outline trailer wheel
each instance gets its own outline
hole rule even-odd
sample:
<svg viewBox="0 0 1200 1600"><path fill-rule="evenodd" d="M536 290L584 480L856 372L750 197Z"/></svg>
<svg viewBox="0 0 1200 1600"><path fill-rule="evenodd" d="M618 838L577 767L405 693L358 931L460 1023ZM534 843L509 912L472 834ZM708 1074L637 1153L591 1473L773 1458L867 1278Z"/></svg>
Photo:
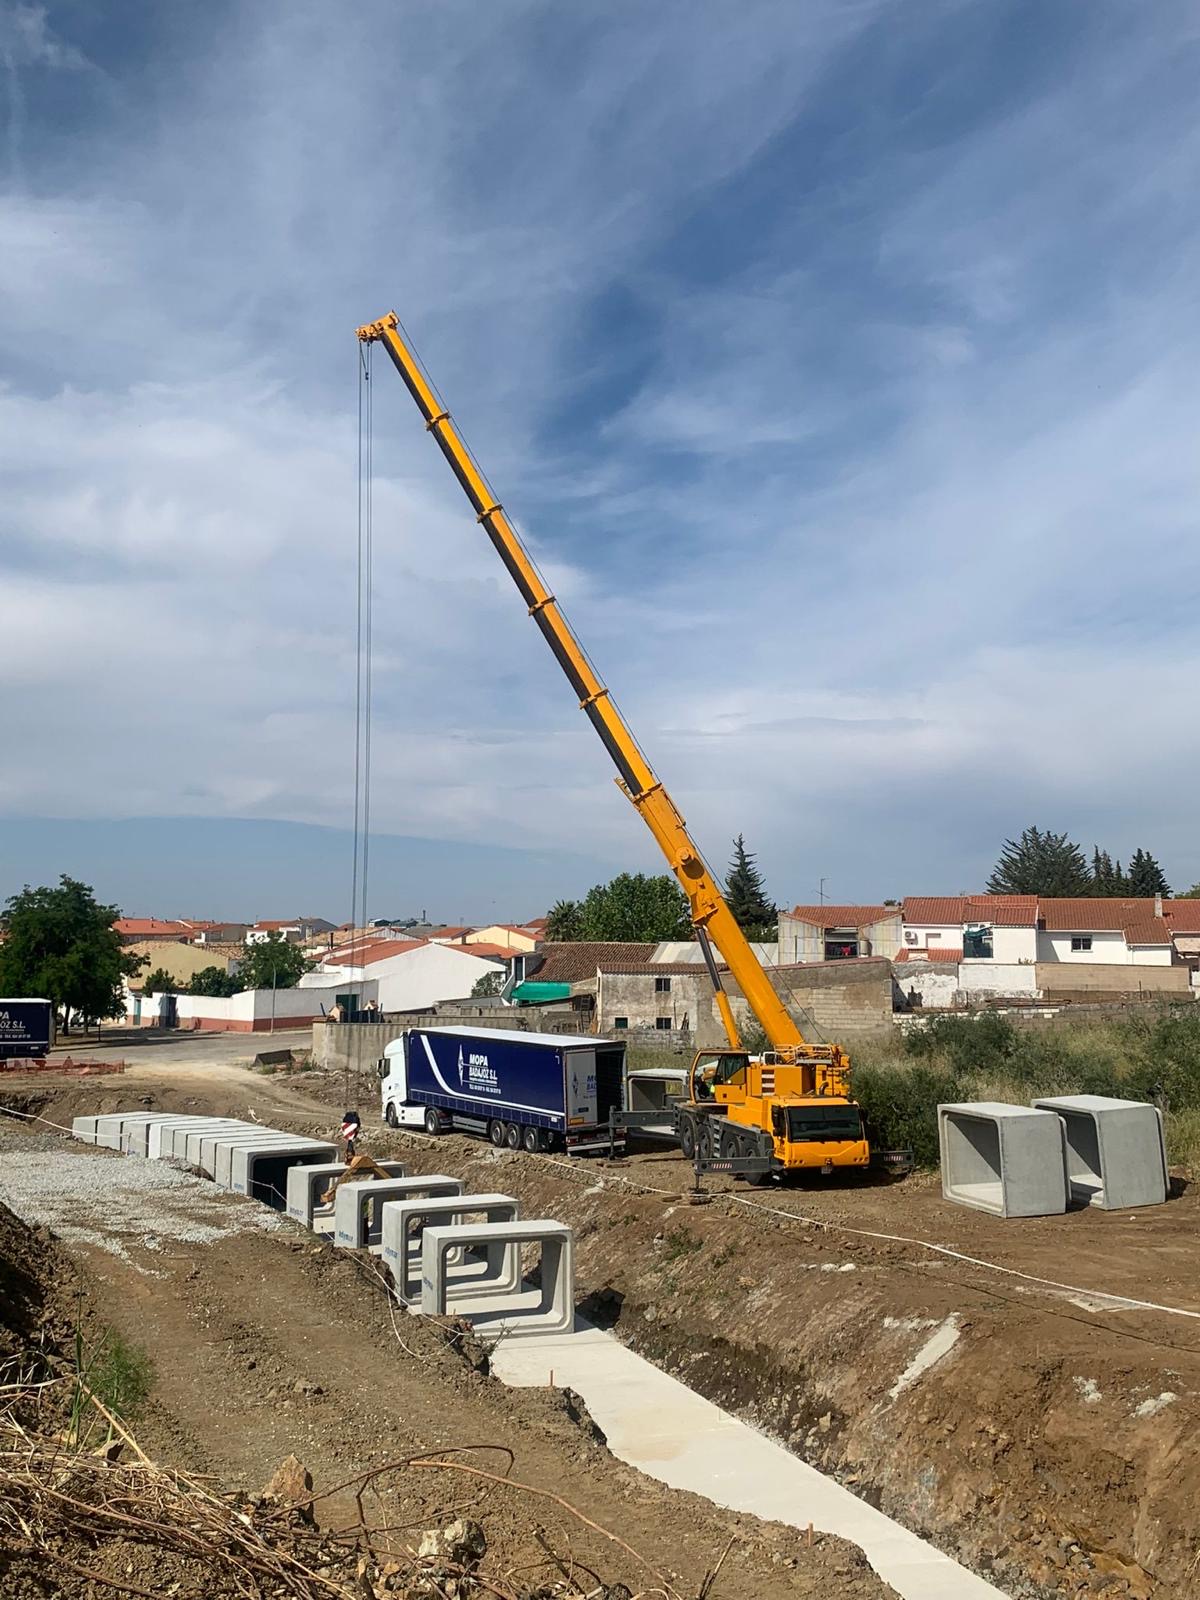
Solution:
<svg viewBox="0 0 1200 1600"><path fill-rule="evenodd" d="M389 1102L386 1108L385 1115L385 1120L388 1126L394 1129L399 1127L399 1118L394 1103Z"/></svg>
<svg viewBox="0 0 1200 1600"><path fill-rule="evenodd" d="M505 1142L505 1126L502 1122L494 1120L489 1125L488 1133L491 1143L498 1148L502 1147Z"/></svg>
<svg viewBox="0 0 1200 1600"><path fill-rule="evenodd" d="M694 1121L689 1115L681 1118L679 1130L679 1142L681 1151L685 1159L689 1161L694 1159L696 1148L696 1130Z"/></svg>
<svg viewBox="0 0 1200 1600"><path fill-rule="evenodd" d="M507 1124L505 1131L505 1141L509 1150L516 1150L520 1147L522 1131L518 1124Z"/></svg>
<svg viewBox="0 0 1200 1600"><path fill-rule="evenodd" d="M525 1151L531 1154L539 1153L541 1149L541 1137L537 1128L530 1126L525 1128L522 1138L522 1144Z"/></svg>
<svg viewBox="0 0 1200 1600"><path fill-rule="evenodd" d="M424 1122L426 1133L431 1136L438 1136L441 1132L441 1120L436 1108L430 1107L426 1110Z"/></svg>

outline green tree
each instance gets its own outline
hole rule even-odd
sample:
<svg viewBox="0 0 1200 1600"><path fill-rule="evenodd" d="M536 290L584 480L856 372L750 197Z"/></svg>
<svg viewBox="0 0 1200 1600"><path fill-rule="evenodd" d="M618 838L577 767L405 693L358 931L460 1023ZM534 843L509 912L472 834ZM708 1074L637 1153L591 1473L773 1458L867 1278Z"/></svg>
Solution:
<svg viewBox="0 0 1200 1600"><path fill-rule="evenodd" d="M156 968L142 980L142 990L145 995L160 994L173 994L179 991L180 986L168 971L161 966Z"/></svg>
<svg viewBox="0 0 1200 1600"><path fill-rule="evenodd" d="M1169 898L1171 892L1160 865L1150 853L1138 848L1131 857L1127 877L1127 895L1138 897L1151 897L1159 894Z"/></svg>
<svg viewBox="0 0 1200 1600"><path fill-rule="evenodd" d="M687 938L692 932L687 898L671 876L622 873L606 884L593 886L582 904L580 937L586 940L654 942Z"/></svg>
<svg viewBox="0 0 1200 1600"><path fill-rule="evenodd" d="M471 992L471 998L485 998L499 996L506 980L506 974L496 971L484 974L476 981Z"/></svg>
<svg viewBox="0 0 1200 1600"><path fill-rule="evenodd" d="M1185 892L1174 898L1200 898L1200 883L1198 883Z"/></svg>
<svg viewBox="0 0 1200 1600"><path fill-rule="evenodd" d="M753 855L746 850L743 835L739 833L733 842L733 855L725 881L725 897L734 917L748 938L756 940L771 940L777 935L777 908L767 897L764 880Z"/></svg>
<svg viewBox="0 0 1200 1600"><path fill-rule="evenodd" d="M58 887L28 888L9 899L0 922L5 937L0 946L0 992L15 996L25 995L49 998L62 1015L62 1033L68 1033L72 1012L87 1022L123 1016L126 1007L122 979L135 977L146 963L146 958L123 949L114 926L120 908L98 903L90 887L63 874Z"/></svg>
<svg viewBox="0 0 1200 1600"><path fill-rule="evenodd" d="M241 978L216 964L199 970L192 976L188 989L189 994L208 997L230 997L239 992L244 987Z"/></svg>
<svg viewBox="0 0 1200 1600"><path fill-rule="evenodd" d="M584 936L583 931L583 907L581 902L574 900L558 900L547 915L545 938L547 942L568 942L581 940Z"/></svg>
<svg viewBox="0 0 1200 1600"><path fill-rule="evenodd" d="M301 977L314 965L297 945L289 943L279 932L271 932L266 939L247 945L245 954L240 960L238 979L240 990L275 988L280 989L296 987Z"/></svg>
<svg viewBox="0 0 1200 1600"><path fill-rule="evenodd" d="M1093 879L1082 850L1063 833L1058 835L1029 826L1024 830L1017 841L1008 840L987 882L987 892L995 894L1015 894L1057 897L1086 897L1093 893Z"/></svg>
<svg viewBox="0 0 1200 1600"><path fill-rule="evenodd" d="M1091 873L1092 879L1091 893L1096 896L1107 897L1122 897L1129 893L1126 875L1119 860L1114 861L1108 852L1094 847Z"/></svg>

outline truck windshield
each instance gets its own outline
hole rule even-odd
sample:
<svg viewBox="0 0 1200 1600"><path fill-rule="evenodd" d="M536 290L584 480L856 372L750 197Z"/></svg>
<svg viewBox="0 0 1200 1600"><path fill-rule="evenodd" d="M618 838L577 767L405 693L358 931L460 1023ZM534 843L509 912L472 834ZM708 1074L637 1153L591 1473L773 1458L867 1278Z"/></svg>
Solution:
<svg viewBox="0 0 1200 1600"><path fill-rule="evenodd" d="M806 1105L787 1107L788 1135L791 1142L818 1141L860 1141L864 1137L859 1109L854 1106L826 1105Z"/></svg>

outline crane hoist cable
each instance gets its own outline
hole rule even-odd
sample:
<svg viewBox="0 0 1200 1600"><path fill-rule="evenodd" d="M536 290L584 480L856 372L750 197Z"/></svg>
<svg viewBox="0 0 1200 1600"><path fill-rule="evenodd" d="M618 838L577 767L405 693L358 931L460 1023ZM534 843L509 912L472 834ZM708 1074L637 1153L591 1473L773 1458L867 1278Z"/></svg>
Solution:
<svg viewBox="0 0 1200 1600"><path fill-rule="evenodd" d="M358 346L357 529L355 655L356 660L355 697L353 849L350 904L350 961L361 961L366 951L356 949L356 930L366 928L369 884L373 633L373 397L370 347ZM362 1093L362 1039L357 1029L351 1036L351 1048L346 1052L343 1076L344 1097L349 1105L351 1058L353 1054L355 1097Z"/></svg>

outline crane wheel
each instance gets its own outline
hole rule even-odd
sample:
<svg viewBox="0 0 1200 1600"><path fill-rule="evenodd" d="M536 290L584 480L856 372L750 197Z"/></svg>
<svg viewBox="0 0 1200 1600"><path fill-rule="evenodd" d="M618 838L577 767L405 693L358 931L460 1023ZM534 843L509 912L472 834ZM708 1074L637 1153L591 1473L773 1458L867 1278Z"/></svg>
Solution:
<svg viewBox="0 0 1200 1600"><path fill-rule="evenodd" d="M732 1127L721 1127L718 1138L718 1153L721 1158L734 1158L744 1153L739 1135Z"/></svg>
<svg viewBox="0 0 1200 1600"><path fill-rule="evenodd" d="M713 1154L713 1131L710 1123L706 1119L698 1130L696 1143L698 1152L702 1159L710 1159Z"/></svg>
<svg viewBox="0 0 1200 1600"><path fill-rule="evenodd" d="M690 1161L694 1159L696 1151L696 1127L693 1119L689 1116L681 1119L679 1134L680 1149L685 1159Z"/></svg>

